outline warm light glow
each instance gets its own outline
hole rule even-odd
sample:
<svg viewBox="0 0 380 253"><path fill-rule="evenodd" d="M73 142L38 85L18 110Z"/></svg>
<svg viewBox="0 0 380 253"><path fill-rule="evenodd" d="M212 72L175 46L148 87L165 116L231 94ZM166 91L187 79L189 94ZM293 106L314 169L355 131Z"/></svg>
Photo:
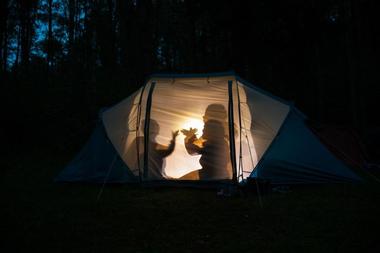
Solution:
<svg viewBox="0 0 380 253"><path fill-rule="evenodd" d="M204 122L200 119L194 118L190 118L183 124L181 129L184 129L189 130L191 128L196 128L197 130L196 134L197 138L201 138L199 137L202 136L203 132Z"/></svg>

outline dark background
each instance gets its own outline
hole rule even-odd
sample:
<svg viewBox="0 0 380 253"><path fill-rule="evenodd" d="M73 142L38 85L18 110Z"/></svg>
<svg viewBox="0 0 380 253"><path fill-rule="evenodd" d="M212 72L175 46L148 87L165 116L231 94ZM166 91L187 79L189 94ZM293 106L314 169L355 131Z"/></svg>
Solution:
<svg viewBox="0 0 380 253"><path fill-rule="evenodd" d="M371 160L376 160L379 156L380 126L378 117L379 81L380 33L378 27L378 11L375 7L376 0L289 0L285 1L263 0L244 1L158 0L0 0L0 73L2 109L1 138L6 144L6 153L41 148L50 148L58 152L72 152L80 147L87 138L95 123L99 109L113 104L126 97L143 84L147 75L157 72L198 73L234 70L237 74L276 95L291 101L312 120L324 124L351 127L357 132L365 144Z"/></svg>

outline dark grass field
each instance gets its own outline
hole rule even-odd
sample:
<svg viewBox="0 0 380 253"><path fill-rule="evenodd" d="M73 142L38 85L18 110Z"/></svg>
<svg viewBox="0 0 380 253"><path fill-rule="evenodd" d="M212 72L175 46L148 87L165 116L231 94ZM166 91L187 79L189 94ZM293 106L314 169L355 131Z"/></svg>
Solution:
<svg viewBox="0 0 380 253"><path fill-rule="evenodd" d="M263 196L263 205L260 207L256 192L248 190L244 196L227 198L217 197L215 190L210 190L175 188L142 188L137 186L117 185L107 186L98 202L97 196L101 188L99 185L55 184L52 179L64 166L70 157L49 154L53 152L32 152L26 155L2 158L1 165L0 213L1 221L0 252L32 251L71 252L325 252L380 252L380 190L380 186L375 184L355 185L330 185L296 188L286 193L268 193Z"/></svg>

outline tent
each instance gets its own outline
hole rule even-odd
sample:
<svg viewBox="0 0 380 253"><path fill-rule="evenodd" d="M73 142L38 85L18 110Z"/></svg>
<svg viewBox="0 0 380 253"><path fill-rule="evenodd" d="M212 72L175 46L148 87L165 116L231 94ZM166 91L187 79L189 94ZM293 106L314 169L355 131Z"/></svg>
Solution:
<svg viewBox="0 0 380 253"><path fill-rule="evenodd" d="M336 182L357 182L362 180L349 167L331 153L312 132L305 123L306 117L291 103L275 96L246 81L232 73L217 73L219 74L172 75L160 74L151 76L141 88L117 104L101 112L99 121L91 137L80 152L57 177L56 181L75 182L142 183L181 184L204 184L222 182L243 183L252 178L266 180L274 184L302 184Z"/></svg>

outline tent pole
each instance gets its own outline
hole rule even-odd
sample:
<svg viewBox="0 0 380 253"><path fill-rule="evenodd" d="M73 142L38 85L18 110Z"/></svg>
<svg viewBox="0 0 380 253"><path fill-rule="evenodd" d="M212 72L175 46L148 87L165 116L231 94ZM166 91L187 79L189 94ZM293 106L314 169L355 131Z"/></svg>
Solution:
<svg viewBox="0 0 380 253"><path fill-rule="evenodd" d="M150 116L152 100L153 91L155 87L156 82L154 80L151 84L148 95L147 100L146 112L145 116L144 135L144 165L143 178L146 179L148 178L148 172L149 168L148 166L149 158L148 154L149 150L149 132L150 120Z"/></svg>
<svg viewBox="0 0 380 253"><path fill-rule="evenodd" d="M238 106L239 126L239 172L238 177L237 179L239 180L240 175L242 180L243 180L243 172L244 170L242 160L242 128L241 109L241 103L240 99L239 88L237 80L235 78L236 86L237 95L238 103L237 102Z"/></svg>
<svg viewBox="0 0 380 253"><path fill-rule="evenodd" d="M240 166L242 163L242 146L241 141L242 143L241 134L242 125L241 116L241 112L240 103L241 103L240 99L239 88L237 80L236 81L237 94L238 102L239 118L240 136L240 145L239 164L239 169L240 171ZM263 205L260 188L258 183L256 180L256 184L258 197L259 204L262 209ZM254 164L252 158L251 148L250 146L248 137L246 135L249 150L250 154L251 161L252 163L252 167ZM244 169L242 167L242 180L243 178L243 171ZM246 129L245 126L244 128Z"/></svg>
<svg viewBox="0 0 380 253"><path fill-rule="evenodd" d="M105 177L101 188L99 192L98 191L97 199L96 203L97 202L99 201L102 194L104 190L106 184L108 180L110 173L117 158L118 154L116 152L114 156L114 157L108 169L107 173Z"/></svg>
<svg viewBox="0 0 380 253"><path fill-rule="evenodd" d="M137 157L137 162L139 173L139 178L140 184L142 180L141 177L141 173L140 154L140 144L139 133L141 117L141 105L144 92L147 85L147 82L143 87L140 96L138 106L137 118L136 125L136 138L135 136L136 143L136 147L137 153L136 151Z"/></svg>
<svg viewBox="0 0 380 253"><path fill-rule="evenodd" d="M233 183L237 183L236 159L236 155L235 150L236 152L235 143L235 137L234 120L233 101L232 84L233 84L232 80L228 80L228 93L229 97L228 102L228 111L229 131L230 151L230 155L233 173Z"/></svg>

